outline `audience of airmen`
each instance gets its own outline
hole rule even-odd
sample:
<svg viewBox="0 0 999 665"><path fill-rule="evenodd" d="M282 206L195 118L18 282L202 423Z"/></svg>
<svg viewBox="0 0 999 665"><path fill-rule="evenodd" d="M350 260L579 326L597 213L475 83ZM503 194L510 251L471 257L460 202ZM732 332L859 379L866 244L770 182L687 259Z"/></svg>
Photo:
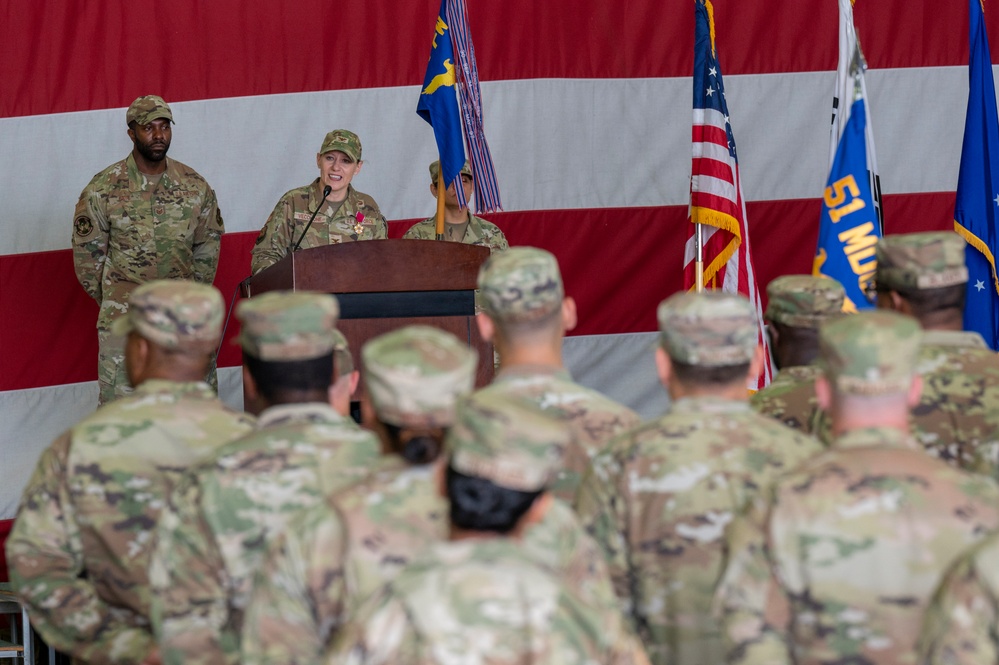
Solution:
<svg viewBox="0 0 999 665"><path fill-rule="evenodd" d="M134 392L97 410L51 444L25 490L7 552L13 586L44 640L77 661L123 665L369 663L658 663L986 663L999 655L999 484L999 359L959 325L966 281L963 240L951 232L887 236L877 245L876 310L843 315L843 290L827 278L785 276L770 284L766 319L780 373L774 383L751 400L746 387L764 361L755 309L743 297L712 292L675 294L658 306L660 340L653 359L672 403L666 414L643 424L633 411L573 381L561 362L562 340L580 315L564 288L556 258L543 250L520 246L493 253L479 271L479 330L496 348L500 367L492 384L473 390L477 354L464 343L437 328L410 325L371 340L361 348L361 426L348 416L358 379L333 296L306 292L268 293L239 304L247 415L225 408L205 381L221 334L224 301L214 288L183 280L151 282L135 289L114 333L125 338L125 366ZM360 140L340 129L326 137L317 159L321 172L291 216L298 234L318 206L324 218L302 246L333 242L339 218L350 212L349 240L362 240L381 216L349 186L361 163ZM283 253L295 238L275 224L258 246Z"/></svg>

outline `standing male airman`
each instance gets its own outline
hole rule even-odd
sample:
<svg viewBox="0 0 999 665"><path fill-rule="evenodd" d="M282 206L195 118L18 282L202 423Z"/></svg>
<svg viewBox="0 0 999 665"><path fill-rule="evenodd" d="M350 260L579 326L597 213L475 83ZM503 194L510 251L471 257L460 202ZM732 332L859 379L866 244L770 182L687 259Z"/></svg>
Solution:
<svg viewBox="0 0 999 665"><path fill-rule="evenodd" d="M75 210L72 241L75 274L86 292L101 305L97 323L99 347L98 375L100 405L130 392L124 362L124 340L112 332L112 324L127 312L130 293L141 284L157 279L191 279L210 286L215 276L224 226L214 192L202 176L186 165L166 157L171 142L173 117L169 106L159 96L149 95L137 98L126 112L127 133L134 145L130 155L95 175L81 194ZM213 364L210 382L215 384Z"/></svg>
<svg viewBox="0 0 999 665"><path fill-rule="evenodd" d="M218 450L212 458L192 468L171 496L157 530L158 541L149 573L155 592L153 625L167 665L237 662L242 616L250 595L253 576L263 558L269 540L279 535L294 517L320 502L328 494L363 477L379 453L376 438L330 405L335 377L337 302L332 295L303 292L270 292L240 303L236 313L241 323L240 343L244 354L244 384L249 395L260 397L266 408L260 413L256 430Z"/></svg>
<svg viewBox="0 0 999 665"><path fill-rule="evenodd" d="M729 563L719 585L716 605L724 617L730 664L752 663L813 665L848 662L878 664L914 662L924 611L946 570L961 552L999 525L999 485L985 476L965 472L927 454L909 434L909 409L918 402L921 381L915 370L923 333L915 318L877 309L829 321L820 330L820 360L824 372L815 385L820 405L831 417L832 447L797 467L756 499L745 517L730 526L728 537Z"/></svg>
<svg viewBox="0 0 999 665"><path fill-rule="evenodd" d="M776 278L767 286L768 304L764 317L768 325L774 360L779 372L770 385L753 395L750 402L755 410L801 432L814 435L820 416L820 412L815 395L814 384L821 371L814 361L818 353L818 328L822 322L841 313L845 296L843 286L833 279L801 275L789 275Z"/></svg>
<svg viewBox="0 0 999 665"><path fill-rule="evenodd" d="M134 664L158 659L150 621L151 588L147 574L157 520L168 493L187 467L213 454L226 443L252 430L252 418L225 407L203 380L222 332L223 300L216 288L184 280L152 281L134 290L128 312L114 323L114 334L124 337L127 377L137 388L132 395L102 407L58 438L43 454L23 496L16 523L5 547L11 578L35 625L48 644L82 662Z"/></svg>
<svg viewBox="0 0 999 665"><path fill-rule="evenodd" d="M755 310L743 296L714 292L677 294L663 301L657 309L662 342L655 355L660 378L673 400L666 415L628 431L613 440L595 458L579 489L576 505L581 520L605 551L620 604L633 621L653 661L661 665L722 663L724 650L721 627L711 613L713 590L723 565L723 529L767 483L822 449L816 440L750 410L746 383L758 375L763 358Z"/></svg>

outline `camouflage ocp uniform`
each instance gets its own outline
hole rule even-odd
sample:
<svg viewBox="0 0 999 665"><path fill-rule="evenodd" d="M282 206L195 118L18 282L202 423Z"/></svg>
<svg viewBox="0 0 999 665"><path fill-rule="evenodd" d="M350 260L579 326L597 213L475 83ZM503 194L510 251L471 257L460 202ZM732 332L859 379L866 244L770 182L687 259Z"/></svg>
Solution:
<svg viewBox="0 0 999 665"><path fill-rule="evenodd" d="M466 221L462 224L446 224L445 240L473 245L489 247L491 251L500 251L508 249L509 245L505 236L501 229L493 223L474 215L468 209ZM402 238L406 239L436 240L436 217L431 217L415 224L407 230ZM437 183L440 167L440 161L434 161L429 168L431 183ZM466 160L459 174L474 177L469 163Z"/></svg>
<svg viewBox="0 0 999 665"><path fill-rule="evenodd" d="M767 321L790 327L816 330L823 321L842 312L845 292L841 284L835 280L805 275L789 275L776 278L767 286L768 304L764 317ZM815 363L811 364L781 367L771 384L754 394L749 401L757 412L775 419L792 428L807 434L816 434L821 413L817 403L814 388L815 379L822 373Z"/></svg>
<svg viewBox="0 0 999 665"><path fill-rule="evenodd" d="M59 437L43 454L23 495L16 523L6 545L8 567L17 593L31 614L32 623L50 645L80 661L92 663L140 663L155 645L149 621L151 596L147 572L156 523L167 494L185 468L252 429L252 418L224 407L205 383L148 379L132 395L104 406ZM214 348L221 329L222 297L213 287L182 281L156 282L140 286L133 294L132 308L118 323L122 335L130 329L164 348L192 345Z"/></svg>
<svg viewBox="0 0 999 665"><path fill-rule="evenodd" d="M999 620L999 533L994 533L961 557L948 573L927 611L922 632L920 662L929 665L976 665L999 662L999 635L996 630Z"/></svg>
<svg viewBox="0 0 999 665"><path fill-rule="evenodd" d="M615 608L575 593L564 574L539 561L530 543L497 535L487 538L435 543L361 607L351 624L337 637L327 663L389 663L412 662L459 663L477 662L502 663L647 663L647 657ZM501 487L529 492L542 490L553 478L559 455L551 446L565 438L564 430L534 411L508 401L475 402L474 398L459 408L459 421L449 434L450 466L461 473L490 480Z"/></svg>
<svg viewBox="0 0 999 665"><path fill-rule="evenodd" d="M410 465L396 455L384 456L367 480L335 494L329 501L311 510L287 530L270 551L256 580L243 631L243 662L249 665L315 662L338 629L346 623L358 604L377 590L429 544L447 539L447 501L439 494L430 465ZM365 376L376 411L384 421L397 424L450 426L454 420L454 398L471 390L475 365L474 354L448 334L436 330L412 326L375 339L364 348ZM580 591L610 603L612 593L596 547L586 535L567 506L557 503L539 526L529 531L526 542L537 558L575 580Z"/></svg>
<svg viewBox="0 0 999 665"><path fill-rule="evenodd" d="M251 253L251 273L255 274L277 262L290 253L305 229L315 210L320 209L299 247L303 249L355 241L387 238L387 223L373 198L356 190L349 184L346 199L341 202L331 202L324 199L322 181L318 178L308 185L288 191L279 200L257 238ZM361 144L357 135L346 130L335 130L326 134L319 155L334 150L341 151L360 162L362 153Z"/></svg>
<svg viewBox="0 0 999 665"><path fill-rule="evenodd" d="M159 523L157 545L149 574L155 590L153 621L165 664L237 662L243 612L248 602L253 576L263 558L268 542L282 532L293 517L320 503L325 496L364 477L378 456L379 445L375 437L323 402L273 405L260 414L256 430L218 450L213 458L192 468L172 495ZM236 313L242 324L240 342L245 352L263 361L293 361L317 358L334 351L338 306L333 296L303 292L271 292L240 303Z"/></svg>
<svg viewBox="0 0 999 665"><path fill-rule="evenodd" d="M639 424L641 419L635 412L596 391L575 383L565 368L552 366L504 364L492 384L483 389L484 400L492 396L521 399L532 404L554 420L563 424L571 435L571 440L565 448L556 479L550 490L561 500L573 502L577 487L592 457L614 436ZM478 280L484 312L497 322L528 323L551 315L563 305L564 289L561 274L556 258L550 252L530 247L519 247L491 258L480 269Z"/></svg>
<svg viewBox="0 0 999 665"><path fill-rule="evenodd" d="M851 430L838 438L831 449L812 458L781 479L753 504L747 516L730 527L728 538L731 559L718 589L718 609L724 614L730 663L795 663L802 665L836 662L891 663L913 662L923 613L945 570L962 551L999 524L999 486L984 476L968 474L926 454L905 432L893 428L873 426ZM911 382L921 333L915 319L880 310L860 313L826 324L819 332L823 372L838 394L853 396L905 395Z"/></svg>
<svg viewBox="0 0 999 665"><path fill-rule="evenodd" d="M924 380L919 402L911 411L913 437L929 452L962 468L986 473L999 478L999 355L991 351L976 332L926 330L920 349L917 370ZM968 274L965 264L965 241L955 232L929 232L886 236L877 245L878 268L876 278L880 298L889 298L887 291L896 291L904 298L916 298L937 289L959 287L967 282Z"/></svg>
<svg viewBox="0 0 999 665"><path fill-rule="evenodd" d="M752 411L747 402L713 397L686 397L675 401L664 416L619 435L594 460L580 487L575 507L582 521L604 550L621 606L634 623L654 663L721 663L725 652L720 625L711 614L712 594L723 564L723 534L727 525L770 481L822 449L817 441ZM749 363L757 347L757 325L753 308L744 298L718 292L677 294L661 303L658 313L663 345L672 360L704 367Z"/></svg>
<svg viewBox="0 0 999 665"><path fill-rule="evenodd" d="M139 285L157 279L191 279L210 286L215 276L224 226L214 191L195 170L176 160L165 158L166 170L161 176L147 176L138 170L133 155L129 155L93 177L81 194L75 209L72 239L73 258L76 275L84 290L101 305L97 323L99 347L98 377L101 404L127 393L130 389L124 367L122 339L111 332L112 323L127 311L130 293ZM172 121L170 109L160 97L146 96L135 100L128 110L127 121L143 124L162 117Z"/></svg>

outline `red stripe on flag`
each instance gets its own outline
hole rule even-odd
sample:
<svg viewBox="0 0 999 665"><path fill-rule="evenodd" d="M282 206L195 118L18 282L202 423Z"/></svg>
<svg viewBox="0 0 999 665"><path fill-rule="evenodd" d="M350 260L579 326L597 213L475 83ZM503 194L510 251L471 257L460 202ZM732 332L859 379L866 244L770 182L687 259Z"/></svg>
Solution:
<svg viewBox="0 0 999 665"><path fill-rule="evenodd" d="M728 135L725 128L712 125L694 124L692 127L692 138L694 143L710 143L724 147L728 150Z"/></svg>
<svg viewBox="0 0 999 665"><path fill-rule="evenodd" d="M731 164L712 159L700 158L695 158L692 163L692 175L699 175L707 176L719 179L734 185L733 170Z"/></svg>
<svg viewBox="0 0 999 665"><path fill-rule="evenodd" d="M218 0L192 3L134 3L80 2L67 12L65 0L8 3L0 18L0 117L124 107L140 94L158 93L170 101L420 84L427 56L423 26L432 25L440 3L434 0L404 3L372 0L364 2ZM469 18L482 81L534 78L641 78L688 77L693 67L692 4L685 0L636 0L626 4L594 0L477 2ZM825 0L803 0L776 11L770 2L731 3L728 19L718 26L716 40L725 45L727 75L835 70L838 22L836 3ZM853 14L871 68L967 66L967 8L960 3L915 3L903 0L858 3ZM985 13L991 35L999 35L999 12ZM317 48L331 39L352 48ZM891 26L891 39L881 39L885 26ZM783 44L788 48L760 48L760 44ZM510 44L531 45L512 52Z"/></svg>
<svg viewBox="0 0 999 665"><path fill-rule="evenodd" d="M564 210L496 214L489 217L504 229L512 245L536 245L553 251L560 260L568 293L578 301L581 325L572 334L598 334L655 331L655 308L660 300L683 288L683 245L676 239L687 234L687 206L645 208ZM69 250L54 252L0 256L0 310L6 314L0 324L0 390L12 390L93 380L96 375L96 305L84 293L75 280ZM810 273L813 248L817 240L818 199L754 202L747 205L756 257L757 280L762 287L779 274ZM955 193L939 193L886 196L886 233L950 229ZM248 274L249 253L257 233L226 234L216 283L229 300L237 283ZM228 367L239 363L239 351L226 342L219 363ZM412 221L390 223L390 236L401 237ZM232 321L226 338L231 338L238 326Z"/></svg>

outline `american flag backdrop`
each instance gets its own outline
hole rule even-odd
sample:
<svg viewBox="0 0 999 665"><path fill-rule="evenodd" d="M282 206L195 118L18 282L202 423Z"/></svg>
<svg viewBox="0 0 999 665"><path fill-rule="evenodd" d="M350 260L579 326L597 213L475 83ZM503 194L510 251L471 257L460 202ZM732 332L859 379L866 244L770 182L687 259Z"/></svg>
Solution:
<svg viewBox="0 0 999 665"><path fill-rule="evenodd" d="M697 275L696 234L700 231L702 247L704 288L744 294L756 308L760 342L764 348L764 367L751 389L758 390L769 384L772 378L772 362L768 339L763 329L761 300L752 258L745 202L743 196L735 138L732 130L715 40L713 8L711 0L695 0L695 30L693 92L693 122L692 133L693 153L690 188L690 237L685 245L684 266L684 286L689 290L695 288Z"/></svg>
<svg viewBox="0 0 999 665"><path fill-rule="evenodd" d="M353 185L377 200L395 238L434 211L426 166L438 156L432 132L413 110L427 66L429 32L440 9L441 0L213 0L209 2L77 2L34 0L0 3L0 361L0 518L10 516L41 449L96 404L96 306L75 281L69 247L74 204L91 175L128 154L124 109L140 94L161 94L171 105L177 122L169 155L197 169L216 190L227 228L216 283L228 300L248 270L252 242L281 194L316 177L315 154L326 132L342 126L359 133L366 162ZM694 2L690 0L508 0L468 3L468 22L481 82L483 120L506 212L489 215L513 244L542 246L556 254L581 318L563 347L573 377L653 416L666 406L652 359L658 302L684 287L684 244L689 236ZM811 272L822 193L829 170L830 92L836 81L838 18L837 0L716 0L716 43L724 55L726 95L737 131L743 196L759 285L781 274ZM853 11L870 68L867 78L888 218L885 232L951 229L968 91L968 3L914 3L908 0L858 0ZM220 357L220 382L225 399L240 397L239 351L226 341ZM984 16L992 40L999 38L999 11Z"/></svg>

